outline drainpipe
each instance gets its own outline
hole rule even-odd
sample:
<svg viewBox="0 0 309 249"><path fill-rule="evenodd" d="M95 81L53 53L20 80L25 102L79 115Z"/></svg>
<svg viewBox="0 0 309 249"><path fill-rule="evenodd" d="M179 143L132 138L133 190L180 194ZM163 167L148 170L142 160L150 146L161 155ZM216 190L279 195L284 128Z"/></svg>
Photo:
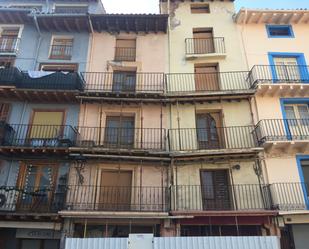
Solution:
<svg viewBox="0 0 309 249"><path fill-rule="evenodd" d="M89 56L88 57L88 63L89 63L87 68L88 70L89 71L93 71L91 70L92 68L92 64L93 48L94 39L93 37L94 31L91 19L89 15L88 16L88 21L90 29L90 39L88 51Z"/></svg>
<svg viewBox="0 0 309 249"><path fill-rule="evenodd" d="M168 73L171 73L171 41L170 37L171 29L171 22L170 17L171 19L170 10L170 0L168 0L167 3L168 22L168 28L167 32L168 42ZM169 127L172 128L172 105L170 102L169 107L170 111L169 116Z"/></svg>
<svg viewBox="0 0 309 249"><path fill-rule="evenodd" d="M37 19L36 13L34 13L33 20L34 18L35 25L37 30L39 34L38 46L37 46L34 59L33 70L36 70L36 67L38 59L39 50L41 46L42 39L42 35Z"/></svg>
<svg viewBox="0 0 309 249"><path fill-rule="evenodd" d="M242 47L243 45L245 59L246 65L248 70L250 70L249 65L247 53L246 47L243 34L245 28L245 24L247 17L247 12L248 12L246 8L245 11L245 16L243 22L242 21L241 35Z"/></svg>

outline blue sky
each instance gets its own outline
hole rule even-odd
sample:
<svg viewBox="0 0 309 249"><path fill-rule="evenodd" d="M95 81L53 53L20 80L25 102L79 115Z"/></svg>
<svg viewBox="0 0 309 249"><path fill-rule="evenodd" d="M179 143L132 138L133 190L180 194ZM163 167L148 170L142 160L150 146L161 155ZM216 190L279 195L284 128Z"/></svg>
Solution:
<svg viewBox="0 0 309 249"><path fill-rule="evenodd" d="M159 0L102 0L106 9L108 13L158 13L158 6ZM253 8L294 8L292 9L299 8L309 8L309 0L235 0L235 3L237 10L242 7Z"/></svg>

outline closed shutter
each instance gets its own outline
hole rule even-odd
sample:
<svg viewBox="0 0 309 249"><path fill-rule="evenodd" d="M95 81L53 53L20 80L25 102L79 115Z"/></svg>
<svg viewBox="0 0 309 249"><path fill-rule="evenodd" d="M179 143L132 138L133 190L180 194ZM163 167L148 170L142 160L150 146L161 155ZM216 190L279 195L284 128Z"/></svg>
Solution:
<svg viewBox="0 0 309 249"><path fill-rule="evenodd" d="M0 106L0 121L6 122L7 121L10 109L10 104L8 103L1 103Z"/></svg>
<svg viewBox="0 0 309 249"><path fill-rule="evenodd" d="M60 112L54 111L47 112L41 111L36 111L33 116L32 125L30 134L30 138L54 138L61 134L60 133L62 129L61 124L62 126L63 120L64 112L58 111Z"/></svg>
<svg viewBox="0 0 309 249"><path fill-rule="evenodd" d="M203 196L203 208L206 210L227 210L231 207L229 195L228 172L227 170L202 170L201 173L202 192Z"/></svg>

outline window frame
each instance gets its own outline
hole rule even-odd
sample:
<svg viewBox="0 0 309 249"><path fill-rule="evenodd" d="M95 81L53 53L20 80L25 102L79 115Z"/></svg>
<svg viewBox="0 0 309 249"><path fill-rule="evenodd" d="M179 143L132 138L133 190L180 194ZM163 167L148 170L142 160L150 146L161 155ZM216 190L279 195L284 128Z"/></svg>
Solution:
<svg viewBox="0 0 309 249"><path fill-rule="evenodd" d="M210 5L207 3L193 3L191 4L190 5L190 10L191 14L210 14Z"/></svg>
<svg viewBox="0 0 309 249"><path fill-rule="evenodd" d="M292 25L266 25L266 29L268 37L269 38L295 38L295 37ZM287 28L289 32L289 35L277 36L279 35L272 35L270 29L272 29L273 28L283 29Z"/></svg>

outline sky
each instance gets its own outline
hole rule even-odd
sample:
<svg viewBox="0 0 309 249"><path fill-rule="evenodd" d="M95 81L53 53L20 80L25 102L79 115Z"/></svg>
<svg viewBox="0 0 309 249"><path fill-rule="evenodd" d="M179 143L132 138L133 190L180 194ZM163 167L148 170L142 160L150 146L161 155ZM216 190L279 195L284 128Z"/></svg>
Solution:
<svg viewBox="0 0 309 249"><path fill-rule="evenodd" d="M106 10L109 13L158 13L158 6L159 0L102 0ZM235 0L235 4L237 10L242 7L253 8L288 8L292 9L299 8L309 8L309 0Z"/></svg>

